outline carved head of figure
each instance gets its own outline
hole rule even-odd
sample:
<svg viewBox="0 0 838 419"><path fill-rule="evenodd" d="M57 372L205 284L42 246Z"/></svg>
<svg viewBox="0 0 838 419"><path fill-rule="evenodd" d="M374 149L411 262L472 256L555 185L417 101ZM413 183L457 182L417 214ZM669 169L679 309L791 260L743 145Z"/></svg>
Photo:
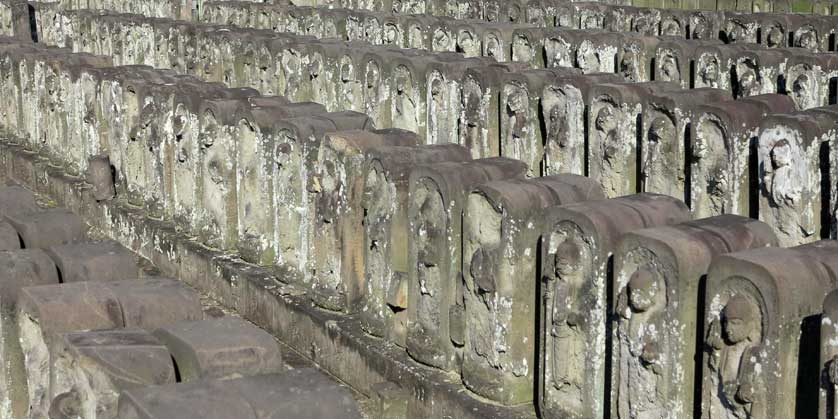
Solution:
<svg viewBox="0 0 838 419"><path fill-rule="evenodd" d="M813 95L812 81L808 74L802 74L796 78L792 84L792 96L799 109L808 109L816 106L816 101Z"/></svg>
<svg viewBox="0 0 838 419"><path fill-rule="evenodd" d="M514 4L509 6L509 21L512 23L516 23L520 22L522 13L521 8L517 5Z"/></svg>
<svg viewBox="0 0 838 419"><path fill-rule="evenodd" d="M569 47L560 40L554 39L549 39L545 41L546 60L547 58L546 67L558 67L562 66L562 63L566 62L569 55Z"/></svg>
<svg viewBox="0 0 838 419"><path fill-rule="evenodd" d="M554 258L554 273L558 279L566 281L572 276L579 273L582 269L582 250L578 244L572 239L565 239L557 248Z"/></svg>
<svg viewBox="0 0 838 419"><path fill-rule="evenodd" d="M502 52L500 42L496 36L491 35L486 37L485 44L485 54L486 56L494 58L499 61L503 61L504 58Z"/></svg>
<svg viewBox="0 0 838 419"><path fill-rule="evenodd" d="M468 56L475 56L479 55L479 44L475 41L475 37L472 32L467 30L459 31L457 44L462 52Z"/></svg>
<svg viewBox="0 0 838 419"><path fill-rule="evenodd" d="M654 22L648 15L644 14L640 14L634 18L633 22L634 30L632 31L644 34L652 34L656 31L653 31L653 26ZM657 35L656 33L653 35Z"/></svg>
<svg viewBox="0 0 838 419"><path fill-rule="evenodd" d="M741 23L733 21L729 21L725 29L726 38L728 43L732 43L736 42L742 38L746 30L746 29Z"/></svg>
<svg viewBox="0 0 838 419"><path fill-rule="evenodd" d="M595 14L587 14L583 19L580 26L584 29L592 29L601 27L599 17Z"/></svg>
<svg viewBox="0 0 838 419"><path fill-rule="evenodd" d="M738 95L740 97L746 97L759 93L759 78L755 64L750 61L746 61L737 66Z"/></svg>
<svg viewBox="0 0 838 419"><path fill-rule="evenodd" d="M616 111L614 107L611 103L607 103L598 111L595 121L595 128L603 134L607 136L613 133L613 132L617 127Z"/></svg>
<svg viewBox="0 0 838 419"><path fill-rule="evenodd" d="M811 28L802 28L798 33L795 40L795 47L805 48L812 51L818 51L818 43L817 34L815 30Z"/></svg>
<svg viewBox="0 0 838 419"><path fill-rule="evenodd" d="M435 111L438 111L444 107L444 92L443 81L439 77L435 77L431 83L430 88L430 92L432 100L431 103L435 107Z"/></svg>
<svg viewBox="0 0 838 419"><path fill-rule="evenodd" d="M565 148L569 143L569 136L565 134L567 121L566 114L566 106L564 101L559 101L549 108L548 121L548 139L557 140L559 147Z"/></svg>
<svg viewBox="0 0 838 419"><path fill-rule="evenodd" d="M627 289L629 300L629 305L634 312L644 312L650 309L654 304L658 297L659 289L659 282L653 272L646 268L641 268L633 273L627 285Z"/></svg>
<svg viewBox="0 0 838 419"><path fill-rule="evenodd" d="M365 75L366 85L367 90L377 90L380 82L380 70L377 62L373 61L368 61Z"/></svg>
<svg viewBox="0 0 838 419"><path fill-rule="evenodd" d="M700 70L700 77L705 86L716 87L719 80L719 66L718 61L715 56L710 56L703 60L703 64Z"/></svg>
<svg viewBox="0 0 838 419"><path fill-rule="evenodd" d="M691 27L692 31L691 35L691 39L711 39L714 37L712 33L712 28L704 15L698 14L693 17L691 21Z"/></svg>
<svg viewBox="0 0 838 419"><path fill-rule="evenodd" d="M397 27L393 24L389 23L385 25L383 33L383 42L388 45L397 43L399 39L399 35Z"/></svg>
<svg viewBox="0 0 838 419"><path fill-rule="evenodd" d="M439 28L434 31L433 36L433 47L434 51L446 51L450 49L451 40L449 34L444 30Z"/></svg>
<svg viewBox="0 0 838 419"><path fill-rule="evenodd" d="M520 36L516 36L514 43L513 54L514 52L514 60L518 62L530 62L534 56L534 51L530 42L526 37Z"/></svg>
<svg viewBox="0 0 838 419"><path fill-rule="evenodd" d="M639 70L638 65L640 60L637 52L631 49L626 49L622 55L619 65L620 72L627 80L632 81L637 81L635 75L639 74Z"/></svg>
<svg viewBox="0 0 838 419"><path fill-rule="evenodd" d="M499 19L500 9L499 2L495 1L486 1L484 8L485 8L484 12L486 21L491 22L497 22Z"/></svg>
<svg viewBox="0 0 838 419"><path fill-rule="evenodd" d="M399 66L396 71L395 84L395 89L396 93L400 96L405 94L410 93L412 85L412 78L410 72L407 68L403 66Z"/></svg>
<svg viewBox="0 0 838 419"><path fill-rule="evenodd" d="M650 141L658 144L662 144L676 139L674 126L670 120L664 117L658 117L653 120L648 131L648 137Z"/></svg>
<svg viewBox="0 0 838 419"><path fill-rule="evenodd" d="M496 255L492 255L493 252L479 248L474 254L469 266L469 272L474 281L476 286L480 293L484 294L490 294L495 292L496 288L494 267L494 263Z"/></svg>
<svg viewBox="0 0 838 419"><path fill-rule="evenodd" d="M507 98L507 105L508 111L511 115L515 115L522 114L526 110L527 104L526 93L520 88L516 87L512 88Z"/></svg>
<svg viewBox="0 0 838 419"><path fill-rule="evenodd" d="M766 43L768 47L777 48L785 46L785 35L782 29L779 25L772 25L768 32L766 39Z"/></svg>
<svg viewBox="0 0 838 419"><path fill-rule="evenodd" d="M788 140L784 138L782 138L774 144L770 152L771 164L774 170L791 165L792 161L792 153L790 144Z"/></svg>
<svg viewBox="0 0 838 419"><path fill-rule="evenodd" d="M408 47L416 49L423 49L423 33L422 28L418 25L411 25L408 30Z"/></svg>
<svg viewBox="0 0 838 419"><path fill-rule="evenodd" d="M671 53L667 53L662 57L661 68L661 75L663 81L681 81L680 69L678 63L678 57Z"/></svg>
<svg viewBox="0 0 838 419"><path fill-rule="evenodd" d="M577 59L579 67L583 70L583 73L597 72L601 67L601 63L600 56L596 49L591 45L589 43L588 48L580 48L579 55Z"/></svg>
<svg viewBox="0 0 838 419"><path fill-rule="evenodd" d="M678 36L682 33L681 30L681 23L673 17L669 17L664 19L661 23L661 36Z"/></svg>
<svg viewBox="0 0 838 419"><path fill-rule="evenodd" d="M724 335L724 339L730 344L734 345L746 341L755 342L759 341L761 329L761 317L759 309L751 300L745 297L736 295L730 298L723 310L722 315L722 323Z"/></svg>

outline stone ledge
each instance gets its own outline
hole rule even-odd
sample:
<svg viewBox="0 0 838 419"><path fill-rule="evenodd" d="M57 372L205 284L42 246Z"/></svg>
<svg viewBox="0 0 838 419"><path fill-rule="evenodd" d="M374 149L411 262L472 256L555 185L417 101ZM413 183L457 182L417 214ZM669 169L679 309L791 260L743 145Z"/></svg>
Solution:
<svg viewBox="0 0 838 419"><path fill-rule="evenodd" d="M97 202L93 197L92 187L79 178L68 176L39 155L28 151L4 138L0 140L0 179L15 181L49 197L61 205L80 215L91 225L157 265L163 274L178 277L201 292L208 294L274 335L284 343L306 355L322 368L366 396L371 397L375 394L375 385L385 381L399 383L410 397L408 412L411 417L502 418L519 419L536 417L534 409L530 404L509 408L482 401L469 393L454 374L449 375L420 365L411 359L402 348L364 334L356 317L336 314L316 308L302 290L278 281L268 270L244 263L234 255L207 248L176 231L171 223L150 218L140 209L127 207L115 201Z"/></svg>

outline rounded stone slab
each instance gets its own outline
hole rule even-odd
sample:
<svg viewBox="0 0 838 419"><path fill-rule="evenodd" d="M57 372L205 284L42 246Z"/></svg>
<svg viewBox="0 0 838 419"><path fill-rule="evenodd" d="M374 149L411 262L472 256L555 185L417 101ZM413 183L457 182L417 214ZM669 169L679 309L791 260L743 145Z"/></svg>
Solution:
<svg viewBox="0 0 838 419"><path fill-rule="evenodd" d="M57 266L61 276L61 281L65 283L85 281L111 281L137 278L139 274L139 269L136 255L113 240L108 241L61 245L48 248L46 252L53 260Z"/></svg>
<svg viewBox="0 0 838 419"><path fill-rule="evenodd" d="M19 236L16 230L12 225L7 222L0 222L0 251L4 251L17 250L21 248L21 241Z"/></svg>
<svg viewBox="0 0 838 419"><path fill-rule="evenodd" d="M8 186L0 188L0 215L5 216L19 215L27 213L40 211L41 209L37 204L35 200L35 195L29 190L20 186Z"/></svg>
<svg viewBox="0 0 838 419"><path fill-rule="evenodd" d="M9 309L14 307L20 289L29 286L58 284L59 278L55 265L51 259L42 249L25 249L16 251L0 252L0 307Z"/></svg>
<svg viewBox="0 0 838 419"><path fill-rule="evenodd" d="M175 371L168 348L149 332L144 329L131 329L116 329L68 333L63 336L62 349L76 359L84 357L95 363L99 369L107 374L114 386L120 389L141 386L175 383Z"/></svg>
<svg viewBox="0 0 838 419"><path fill-rule="evenodd" d="M315 369L298 369L279 374L263 375L224 381L200 381L125 391L120 396L118 417L122 419L276 419L337 418L348 419L361 418L359 410L348 389L337 384Z"/></svg>
<svg viewBox="0 0 838 419"><path fill-rule="evenodd" d="M66 209L49 209L42 211L25 214L7 215L8 222L14 226L20 236L24 248L45 248L50 246L80 241L84 239L86 228L81 218Z"/></svg>
<svg viewBox="0 0 838 419"><path fill-rule="evenodd" d="M226 379L244 376L279 372L282 368L282 358L277 342L270 334L241 319L232 317L218 319L182 322L163 327L155 331L154 335L169 348L172 356L177 364L181 379L187 381L203 378Z"/></svg>
<svg viewBox="0 0 838 419"><path fill-rule="evenodd" d="M203 313L199 296L195 291L179 280L164 278L149 278L139 280L117 281L106 283L107 287L112 290L120 305L124 327L128 328L132 327L152 330L175 322L196 320L203 319Z"/></svg>

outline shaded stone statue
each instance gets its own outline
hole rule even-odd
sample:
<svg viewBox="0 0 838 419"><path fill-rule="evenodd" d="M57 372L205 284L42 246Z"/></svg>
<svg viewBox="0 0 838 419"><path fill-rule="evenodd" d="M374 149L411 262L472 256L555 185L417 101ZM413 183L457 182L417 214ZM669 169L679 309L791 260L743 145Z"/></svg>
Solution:
<svg viewBox="0 0 838 419"><path fill-rule="evenodd" d="M750 298L740 295L734 295L728 300L723 309L719 320L714 320L710 325L706 340L707 364L717 386L710 389L712 396L710 408L710 417L731 418L760 418L758 406L761 398L766 396L760 384L757 370L760 358L760 345L762 338L762 317L759 307Z"/></svg>
<svg viewBox="0 0 838 419"><path fill-rule="evenodd" d="M663 340L666 329L664 322L666 302L665 282L652 267L643 267L633 273L627 285L618 297L617 314L623 318L618 331L620 358L620 387L618 403L618 413L620 418L644 419L655 419L666 418L670 412L666 404L666 395L664 369L669 367L669 362L664 359Z"/></svg>
<svg viewBox="0 0 838 419"><path fill-rule="evenodd" d="M527 139L528 100L525 92L519 88L512 88L507 98L506 116L508 119L506 126L506 132L504 133L503 144L511 145L512 151L504 154L520 159L524 157L526 145L522 143Z"/></svg>
<svg viewBox="0 0 838 419"><path fill-rule="evenodd" d="M583 260L587 259L587 254L573 238L568 238L557 247L554 262L555 278L552 313L552 322L550 333L553 338L553 345L551 349L552 385L557 391L554 395L556 402L566 405L568 410L577 411L582 408L585 367L586 338L587 334L586 316L580 311L585 309L577 305L580 300L577 294L580 287L586 278Z"/></svg>

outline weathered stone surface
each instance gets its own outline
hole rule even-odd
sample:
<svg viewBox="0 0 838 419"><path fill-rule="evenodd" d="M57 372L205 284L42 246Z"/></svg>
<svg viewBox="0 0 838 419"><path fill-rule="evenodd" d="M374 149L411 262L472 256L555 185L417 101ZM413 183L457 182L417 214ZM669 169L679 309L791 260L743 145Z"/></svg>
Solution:
<svg viewBox="0 0 838 419"><path fill-rule="evenodd" d="M822 106L834 103L834 97L830 86L838 73L838 58L833 54L806 54L798 53L790 56L786 66L786 78L785 93L793 99L798 109L802 110Z"/></svg>
<svg viewBox="0 0 838 419"><path fill-rule="evenodd" d="M87 330L135 327L154 329L173 321L201 319L202 315L200 303L196 294L178 281L167 279L146 279L102 283L82 282L54 285L31 286L21 289L15 317L21 334L19 338L26 368L26 382L28 386L30 413L33 417L45 417L51 401L49 397L51 353L58 338L64 333Z"/></svg>
<svg viewBox="0 0 838 419"><path fill-rule="evenodd" d="M469 68L478 67L489 64L491 60L480 58L463 59L457 54L437 54L436 60L428 64L424 80L426 91L427 120L425 124L427 131L424 137L424 144L442 144L459 142L459 127L461 115L463 108L463 86L464 74Z"/></svg>
<svg viewBox="0 0 838 419"><path fill-rule="evenodd" d="M719 45L721 41L715 40L692 40L686 41L678 39L668 39L660 42L655 53L655 80L664 81L675 82L680 84L682 88L695 87L695 69L697 54L697 50L702 47Z"/></svg>
<svg viewBox="0 0 838 419"><path fill-rule="evenodd" d="M760 126L757 148L759 187L759 217L776 230L782 246L787 247L811 242L825 236L827 232L822 230L823 226L832 225L832 220L822 220L824 207L834 208L831 203L823 202L823 177L833 178L835 172L834 168L835 122L838 117L838 108L831 106L788 114L776 114L768 116ZM833 196L833 187L825 186L830 189L829 197ZM826 173L824 168L829 168L830 172Z"/></svg>
<svg viewBox="0 0 838 419"><path fill-rule="evenodd" d="M61 337L54 350L54 354L51 358L50 417L73 417L107 419L117 419L118 398L121 391L134 388L175 383L176 373L169 350L149 332L141 329L112 329L108 330L69 333Z"/></svg>
<svg viewBox="0 0 838 419"><path fill-rule="evenodd" d="M601 83L616 83L622 81L621 77L615 74L589 74L558 77L549 81L541 95L540 115L544 131L544 175L567 173L583 175L587 169L585 165L586 159L586 143L588 128L587 116L591 102L591 92L593 87Z"/></svg>
<svg viewBox="0 0 838 419"><path fill-rule="evenodd" d="M524 163L504 158L495 158L458 163L442 163L416 168L411 174L408 213L410 224L409 236L408 307L409 326L407 337L408 354L418 361L445 370L453 370L462 341L452 341L452 333L463 329L462 308L462 286L458 272L462 264L462 215L467 195L475 185L488 181L523 177L525 170Z"/></svg>
<svg viewBox="0 0 838 419"><path fill-rule="evenodd" d="M654 74L654 68L652 64L655 58L655 53L658 45L661 41L661 37L645 36L630 36L626 34L623 39L616 55L616 69L617 73L622 75L627 81L636 82L644 82L653 80Z"/></svg>
<svg viewBox="0 0 838 419"><path fill-rule="evenodd" d="M365 165L367 158L376 148L390 146L416 146L420 139L412 132L396 129L372 131L342 131L326 134L320 147L308 192L314 218L312 222L314 269L311 285L313 301L322 307L337 311L356 311L364 285L365 277L364 250L362 242L364 233L364 213L362 204L365 180Z"/></svg>
<svg viewBox="0 0 838 419"><path fill-rule="evenodd" d="M576 175L565 174L526 180L496 180L477 186L467 199L463 216L463 261L465 322L466 328L462 372L464 384L477 394L507 405L513 405L533 400L536 360L533 350L536 340L536 284L539 234L544 230L543 212L549 208L581 201L604 199L601 187L593 180Z"/></svg>
<svg viewBox="0 0 838 419"><path fill-rule="evenodd" d="M57 267L62 283L89 281L95 281L99 282L123 280L137 278L140 272L136 255L116 242L111 240L99 242L77 243L54 246L46 249L46 253L51 257Z"/></svg>
<svg viewBox="0 0 838 419"><path fill-rule="evenodd" d="M689 197L688 188L686 151L689 128L697 116L695 110L698 105L730 99L730 93L720 89L704 88L686 90L669 91L651 95L643 112L642 118L644 131L641 135L639 179L641 191L664 194L686 201Z"/></svg>
<svg viewBox="0 0 838 419"><path fill-rule="evenodd" d="M155 331L154 335L170 352L182 381L189 381L208 378L217 379L227 379L260 374L278 373L283 367L281 354L276 340L266 332L241 319L229 316L217 319L180 322L165 326Z"/></svg>
<svg viewBox="0 0 838 419"><path fill-rule="evenodd" d="M87 228L80 217L64 209L47 209L42 211L15 215L6 215L8 222L12 224L19 235L24 248L43 248L56 245L81 241L85 238Z"/></svg>
<svg viewBox="0 0 838 419"><path fill-rule="evenodd" d="M202 380L189 383L150 387L125 391L120 395L118 417L126 419L162 419L166 418L199 419L222 419L233 418L250 419L322 417L360 418L360 412L349 391L314 369L297 369L278 374L270 374L222 381Z"/></svg>
<svg viewBox="0 0 838 419"><path fill-rule="evenodd" d="M304 117L290 118L276 122L277 139L274 154L275 164L273 186L276 236L278 250L275 264L296 272L305 283L310 283L314 261L312 253L314 232L312 223L314 211L308 192L314 185L310 178L313 174L323 136L328 132L348 130L368 130L372 128L372 121L365 115L354 112L340 112Z"/></svg>
<svg viewBox="0 0 838 419"><path fill-rule="evenodd" d="M55 264L42 249L27 249L0 253L0 312L0 357L3 361L0 376L0 416L13 418L24 417L28 408L28 403L25 366L19 340L19 331L15 315L19 291L23 288L34 285L58 284L59 279Z"/></svg>
<svg viewBox="0 0 838 419"><path fill-rule="evenodd" d="M365 287L361 296L359 316L362 328L371 335L382 337L403 347L406 343L407 306L408 240L409 235L408 212L409 174L415 166L449 161L467 161L471 159L469 151L459 145L444 144L414 147L390 146L372 149L366 167L362 203L363 207Z"/></svg>
<svg viewBox="0 0 838 419"><path fill-rule="evenodd" d="M711 264L707 278L706 306L704 316L707 327L702 364L703 371L701 416L705 418L720 415L747 415L753 417L776 418L793 416L797 413L817 418L817 394L821 378L818 360L820 323L818 319L823 310L822 297L837 286L835 259L836 242L821 241L788 249L769 248L733 253L719 257Z"/></svg>
<svg viewBox="0 0 838 419"><path fill-rule="evenodd" d="M789 97L780 95L759 95L740 100L719 102L700 106L696 110L697 118L691 127L691 152L692 160L690 172L690 206L697 219L720 214L734 214L750 216L756 209L757 202L751 202L750 185L756 182L749 168L749 157L752 145L758 135L758 125L768 113L789 112L793 109L793 102Z"/></svg>
<svg viewBox="0 0 838 419"><path fill-rule="evenodd" d="M276 260L277 248L275 219L276 205L272 179L278 169L273 158L281 132L276 127L276 121L284 119L325 113L325 108L319 104L307 102L291 104L281 97L260 97L250 99L250 105L237 118L236 136L238 140L238 158L237 165L239 181L237 190L238 220L239 237L237 247L243 259L257 264L270 265Z"/></svg>
<svg viewBox="0 0 838 419"><path fill-rule="evenodd" d="M544 171L542 167L545 153L544 147L545 143L540 111L543 100L541 95L545 90L545 86L550 85L556 79L579 73L571 69L542 69L518 73L505 73L501 79L500 106L500 152L502 156L520 160L528 165L528 176L540 176Z"/></svg>
<svg viewBox="0 0 838 419"><path fill-rule="evenodd" d="M643 132L641 116L651 94L664 94L665 92L678 90L678 86L672 83L662 82L648 82L625 84L599 84L592 88L591 97L592 101L588 118L588 175L600 182L607 197L611 198L636 193L639 189L637 158L637 144L642 140L637 136Z"/></svg>
<svg viewBox="0 0 838 419"><path fill-rule="evenodd" d="M613 320L614 339L611 397L613 416L619 418L646 417L684 417L692 414L694 404L695 361L698 349L695 345L696 337L702 336L700 317L704 314L702 281L713 258L720 254L777 245L777 240L769 225L736 215L723 215L674 225L633 231L624 235L614 255Z"/></svg>
<svg viewBox="0 0 838 419"><path fill-rule="evenodd" d="M521 68L511 63L469 68L465 73L462 84L461 113L459 121L459 144L470 150L473 158L480 158L495 157L500 155L500 108L501 79L504 74Z"/></svg>
<svg viewBox="0 0 838 419"><path fill-rule="evenodd" d="M820 330L820 354L818 375L821 377L819 389L818 419L826 419L834 416L836 412L836 384L838 384L838 355L835 338L837 332L836 327L838 320L838 291L832 291L824 298Z"/></svg>
<svg viewBox="0 0 838 419"><path fill-rule="evenodd" d="M543 338L539 354L539 371L543 374L542 411L547 416L600 416L605 410L607 315L607 291L612 278L608 268L619 239L623 234L638 229L678 223L689 219L689 211L683 203L673 198L655 194L641 194L621 198L566 205L548 211L544 221L546 226L542 247L542 277L541 294L538 300L542 305L541 334Z"/></svg>
<svg viewBox="0 0 838 419"><path fill-rule="evenodd" d="M0 215L7 217L12 216L24 215L28 213L37 212L43 210L37 204L35 200L35 195L29 190L20 186L6 186L0 189Z"/></svg>
<svg viewBox="0 0 838 419"><path fill-rule="evenodd" d="M92 185L94 197L100 201L113 199L116 193L114 186L114 174L108 156L91 156L88 161L88 168L85 177L87 182Z"/></svg>

